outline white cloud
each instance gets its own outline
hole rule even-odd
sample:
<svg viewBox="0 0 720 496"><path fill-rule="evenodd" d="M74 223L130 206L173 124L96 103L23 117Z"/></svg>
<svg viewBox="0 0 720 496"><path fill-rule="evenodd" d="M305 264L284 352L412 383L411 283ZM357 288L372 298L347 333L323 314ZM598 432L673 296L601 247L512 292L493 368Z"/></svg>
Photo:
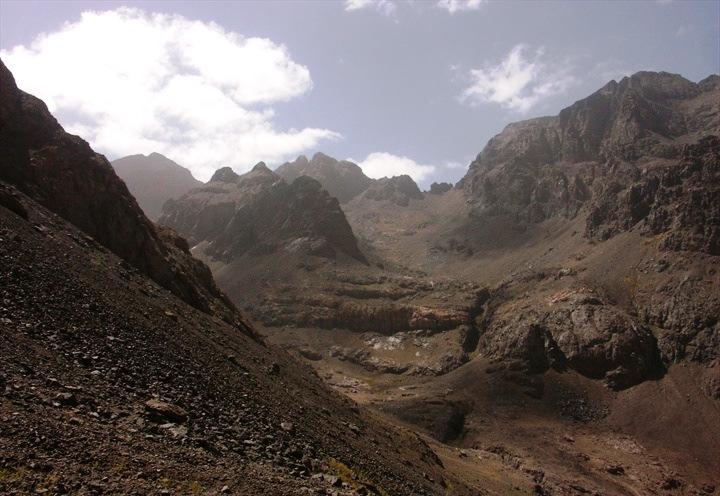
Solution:
<svg viewBox="0 0 720 496"><path fill-rule="evenodd" d="M365 9L370 9L378 11L388 16L392 15L396 10L397 6L395 0L345 0L345 11L353 11Z"/></svg>
<svg viewBox="0 0 720 496"><path fill-rule="evenodd" d="M353 159L347 160L357 163L368 177L375 178L391 177L405 174L410 176L418 183L437 170L433 165L420 164L409 158L404 156L399 156L384 152L375 152L370 154L362 161L357 161Z"/></svg>
<svg viewBox="0 0 720 496"><path fill-rule="evenodd" d="M451 14L461 11L470 11L479 9L484 0L438 0L437 7L447 10Z"/></svg>
<svg viewBox="0 0 720 496"><path fill-rule="evenodd" d="M548 61L543 48L531 52L527 46L520 44L514 47L501 62L494 65L490 64L481 69L472 69L469 74L470 84L461 95L461 101L466 101L472 104L487 103L497 103L504 107L524 114L544 99L561 93L577 82L576 78L570 74L569 69Z"/></svg>
<svg viewBox="0 0 720 496"><path fill-rule="evenodd" d="M447 169L467 169L468 166L467 163L460 162L456 161L448 160L443 163L443 166Z"/></svg>
<svg viewBox="0 0 720 496"><path fill-rule="evenodd" d="M22 89L43 99L67 129L87 139L95 149L112 157L136 153L160 152L190 168L196 177L205 180L221 165L229 165L242 172L258 161L279 162L317 146L320 141L341 137L333 131L316 128L277 130L273 123L274 111L268 105L296 98L313 88L308 68L293 61L285 47L263 38L247 38L225 30L216 24L190 20L176 15L149 14L137 9L120 8L112 11L83 13L79 21L63 25L59 30L38 36L29 46L18 46L0 53Z"/></svg>

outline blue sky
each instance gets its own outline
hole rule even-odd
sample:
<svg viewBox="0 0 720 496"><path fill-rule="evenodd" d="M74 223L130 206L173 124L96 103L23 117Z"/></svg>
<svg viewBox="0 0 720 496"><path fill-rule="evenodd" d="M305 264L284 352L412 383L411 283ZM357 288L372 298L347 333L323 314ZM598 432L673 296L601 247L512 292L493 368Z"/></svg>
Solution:
<svg viewBox="0 0 720 496"><path fill-rule="evenodd" d="M14 73L20 87L44 99L63 124L112 159L126 154L159 151L185 166L205 181L216 167L231 165L240 173L262 159L274 166L301 153L311 155L318 150L339 158L352 158L372 176L410 173L424 186L435 180L457 181L487 140L512 121L557 112L612 80L639 70L663 70L680 74L695 82L720 70L720 1L497 2L473 0L410 1L404 0L192 2L18 2L2 0L0 4L0 45L3 60Z"/></svg>

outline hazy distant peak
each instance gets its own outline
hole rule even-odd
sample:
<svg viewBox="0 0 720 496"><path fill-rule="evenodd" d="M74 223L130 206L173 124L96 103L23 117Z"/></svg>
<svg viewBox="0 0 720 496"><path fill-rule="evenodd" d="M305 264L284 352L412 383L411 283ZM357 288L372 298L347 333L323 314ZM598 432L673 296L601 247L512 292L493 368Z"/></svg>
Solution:
<svg viewBox="0 0 720 496"><path fill-rule="evenodd" d="M234 172L232 168L226 166L221 168L217 169L210 180L210 182L225 182L227 183L232 182L236 182L240 176Z"/></svg>
<svg viewBox="0 0 720 496"><path fill-rule="evenodd" d="M276 173L290 183L296 180L301 176L307 176L317 180L330 195L337 198L342 203L346 203L367 189L373 180L366 176L358 165L348 161L339 161L321 152L316 152L310 160L301 155L295 161L286 163L276 169Z"/></svg>
<svg viewBox="0 0 720 496"><path fill-rule="evenodd" d="M317 152L312 156L312 161L315 162L324 161L337 162L337 160L321 152Z"/></svg>
<svg viewBox="0 0 720 496"><path fill-rule="evenodd" d="M146 215L152 219L157 219L161 212L161 207L168 199L177 198L191 189L200 186L201 182L195 179L190 171L160 153L154 152L147 155L139 154L122 157L110 163L120 178L124 181Z"/></svg>

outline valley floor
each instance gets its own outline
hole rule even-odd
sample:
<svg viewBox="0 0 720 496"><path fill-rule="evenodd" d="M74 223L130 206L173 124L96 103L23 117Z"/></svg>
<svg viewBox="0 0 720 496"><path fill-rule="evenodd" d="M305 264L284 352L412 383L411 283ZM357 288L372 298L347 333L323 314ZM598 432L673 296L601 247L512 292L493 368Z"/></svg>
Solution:
<svg viewBox="0 0 720 496"><path fill-rule="evenodd" d="M720 406L698 386L707 368L692 364L674 364L663 378L617 392L571 371L561 373L552 371L535 376L494 369L492 362L479 356L457 369L441 377L376 373L343 358L332 357L329 351L339 345L349 345L360 337L347 331L300 329L266 330L265 334L273 344L291 349L301 349L305 359L329 385L360 404L373 408L398 426L418 430L440 458L447 471L481 494L568 494L627 495L666 494L691 495L714 494L720 487L720 433L718 429Z"/></svg>

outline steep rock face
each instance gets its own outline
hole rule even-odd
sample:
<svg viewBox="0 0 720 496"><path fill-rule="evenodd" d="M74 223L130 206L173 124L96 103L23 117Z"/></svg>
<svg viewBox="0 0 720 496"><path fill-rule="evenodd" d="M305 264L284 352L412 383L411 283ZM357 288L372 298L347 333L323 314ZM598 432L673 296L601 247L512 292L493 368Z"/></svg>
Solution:
<svg viewBox="0 0 720 496"><path fill-rule="evenodd" d="M146 215L151 219L156 220L161 212L162 205L170 198L177 198L192 189L203 184L192 176L191 172L159 153L152 153L148 155L130 155L110 162L117 174L125 183Z"/></svg>
<svg viewBox="0 0 720 496"><path fill-rule="evenodd" d="M389 201L399 206L408 206L412 199L419 200L423 200L423 195L417 185L409 175L402 175L389 178L384 178L374 181L372 185L366 190L363 196L368 199L380 201Z"/></svg>
<svg viewBox="0 0 720 496"><path fill-rule="evenodd" d="M244 328L239 315L227 298L218 290L202 264L193 260L186 260L190 255L163 239L143 213L123 182L118 178L109 162L102 156L93 152L87 143L78 137L66 133L52 116L42 101L19 90L10 71L0 61L0 180L11 184L46 207L74 224L110 250L166 288L197 308L220 315L227 320L236 321Z"/></svg>
<svg viewBox="0 0 720 496"><path fill-rule="evenodd" d="M310 161L304 156L299 156L295 161L283 164L274 171L289 183L302 176L307 176L317 180L330 195L337 198L342 205L364 191L370 186L372 180L364 174L359 166L349 161L339 161L321 153L316 153Z"/></svg>
<svg viewBox="0 0 720 496"><path fill-rule="evenodd" d="M663 235L663 240L660 246L662 250L684 250L704 252L713 255L720 255L720 137L708 136L693 144L684 146L679 160L656 164L652 167L634 170L634 178L625 185L618 181L612 181L602 187L591 204L585 232L589 237L605 239L619 232L627 230L641 222L641 231L650 235Z"/></svg>
<svg viewBox="0 0 720 496"><path fill-rule="evenodd" d="M361 262L365 261L337 200L324 191L316 180L302 175L289 185L278 175L268 169L264 163L259 163L249 173L239 176L226 169L219 170L207 184L190 192L179 199L167 202L158 223L172 227L189 239L192 244L207 242L205 254L228 263L246 253L263 254L274 253L281 249L332 258L341 252Z"/></svg>
<svg viewBox="0 0 720 496"><path fill-rule="evenodd" d="M508 125L503 132L491 139L483 151L471 165L467 174L459 183L472 201L477 217L509 216L522 226L541 221L556 215L573 216L592 198L594 185L617 188L611 184L612 180L626 181L633 176L622 177L617 170L625 171L628 164L654 157L658 159L681 159L683 144L720 132L720 96L714 75L697 84L676 75L665 73L640 72L619 82L612 81L592 95L561 111L558 116L538 118Z"/></svg>

